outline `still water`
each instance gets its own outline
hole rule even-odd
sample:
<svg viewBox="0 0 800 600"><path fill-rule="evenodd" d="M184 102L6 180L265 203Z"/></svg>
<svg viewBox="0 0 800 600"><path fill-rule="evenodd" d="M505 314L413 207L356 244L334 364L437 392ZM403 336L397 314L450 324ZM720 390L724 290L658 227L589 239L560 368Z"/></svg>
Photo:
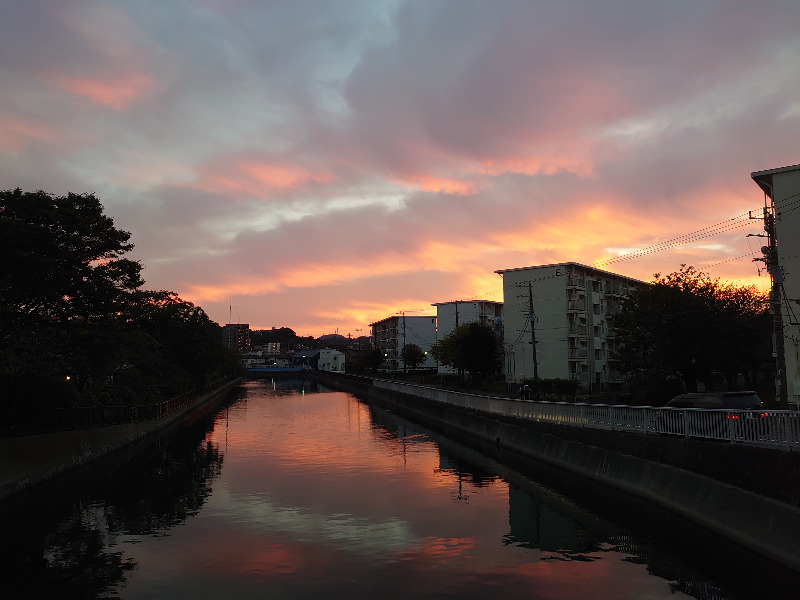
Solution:
<svg viewBox="0 0 800 600"><path fill-rule="evenodd" d="M1 522L5 539L0 556L0 598L245 599L485 598L576 599L709 599L796 598L800 592L796 578L686 526L545 468L515 464L490 448L476 451L350 395L299 382L266 381L247 381L224 409L199 426L162 442L152 451L126 464L97 468L80 480L31 493L22 506L6 507Z"/></svg>

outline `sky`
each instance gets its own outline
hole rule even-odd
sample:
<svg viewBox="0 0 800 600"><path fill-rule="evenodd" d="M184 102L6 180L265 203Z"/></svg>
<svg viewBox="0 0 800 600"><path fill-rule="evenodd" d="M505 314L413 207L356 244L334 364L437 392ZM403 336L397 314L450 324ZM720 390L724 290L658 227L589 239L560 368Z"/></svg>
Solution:
<svg viewBox="0 0 800 600"><path fill-rule="evenodd" d="M126 256L142 262L146 289L171 290L204 309L217 323L249 323L252 330L288 326L301 335L368 335L370 323L397 314L436 314L432 303L472 299L503 301L501 269L575 261L646 281L689 264L726 282L767 288L770 280L759 269L762 223L747 213L759 214L765 199L749 173L800 163L800 3L795 0L603 0L59 0L0 0L0 188L96 194L117 228L131 232L135 249Z"/></svg>

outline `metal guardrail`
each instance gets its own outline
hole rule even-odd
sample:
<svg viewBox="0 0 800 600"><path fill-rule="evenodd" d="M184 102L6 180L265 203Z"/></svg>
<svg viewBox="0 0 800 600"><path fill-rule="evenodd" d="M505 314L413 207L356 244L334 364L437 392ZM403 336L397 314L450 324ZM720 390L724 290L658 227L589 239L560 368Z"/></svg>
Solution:
<svg viewBox="0 0 800 600"><path fill-rule="evenodd" d="M796 450L800 450L800 413L795 411L773 410L754 411L750 410L688 409L618 405L605 405L565 402L530 401L499 397L483 396L395 381L375 379L372 384L376 387L476 410L502 415L528 419L539 422L649 434L661 434L726 441L730 443Z"/></svg>

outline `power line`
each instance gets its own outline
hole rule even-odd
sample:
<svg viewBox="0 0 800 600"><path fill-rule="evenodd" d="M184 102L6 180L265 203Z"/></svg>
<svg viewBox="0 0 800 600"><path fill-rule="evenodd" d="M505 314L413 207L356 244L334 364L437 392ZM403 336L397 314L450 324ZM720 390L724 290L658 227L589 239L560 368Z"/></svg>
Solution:
<svg viewBox="0 0 800 600"><path fill-rule="evenodd" d="M659 252L716 235L744 227L750 223L749 215L753 212L750 211L711 226L710 226L651 245L629 253L608 259L595 262L592 266L599 268L603 266Z"/></svg>
<svg viewBox="0 0 800 600"><path fill-rule="evenodd" d="M595 268L602 268L608 265L660 252L745 227L751 222L753 210L739 214L734 217L689 233L680 235L661 242L649 245L638 250L611 258L594 262L591 266ZM464 301L480 300L503 292L505 288L499 288L494 290L481 293ZM752 252L747 254L706 265L707 268L753 256L757 253ZM788 207L798 204L788 212L800 209L800 194L795 194L784 199L785 200L795 197L799 198L788 205L784 205L780 208L785 211ZM552 278L557 276L551 275L529 281L534 282ZM527 286L528 282L520 282L515 287Z"/></svg>
<svg viewBox="0 0 800 600"><path fill-rule="evenodd" d="M753 251L747 254L742 255L723 260L712 264L704 265L703 268L708 268L716 266L725 263L752 257L758 253Z"/></svg>

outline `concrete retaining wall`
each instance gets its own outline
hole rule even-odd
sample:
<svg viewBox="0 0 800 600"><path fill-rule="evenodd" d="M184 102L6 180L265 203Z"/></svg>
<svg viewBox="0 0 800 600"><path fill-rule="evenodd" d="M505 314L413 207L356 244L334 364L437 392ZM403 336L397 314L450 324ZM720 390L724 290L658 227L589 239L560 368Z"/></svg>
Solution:
<svg viewBox="0 0 800 600"><path fill-rule="evenodd" d="M0 439L0 500L60 475L124 448L161 434L168 428L182 422L189 422L214 409L218 399L224 398L231 389L238 385L239 379L227 383L187 404L160 419L131 423L5 438Z"/></svg>
<svg viewBox="0 0 800 600"><path fill-rule="evenodd" d="M600 445L569 439L569 428L560 427L558 436L554 434L554 428L544 428L511 419L498 419L486 413L461 409L442 403L328 377L317 377L321 382L336 388L367 396L380 403L429 425L495 444L499 447L550 464L653 502L795 570L800 571L800 510L795 502L772 498L690 470ZM671 442L683 446L683 454L690 455L686 440L638 435L639 449L651 445L650 455L666 454ZM797 489L790 489L787 498L797 498ZM767 456L755 452L753 464ZM594 441L602 442L604 436L593 432ZM616 437L618 447L619 432L604 432ZM785 462L793 471L795 459ZM773 473L773 465L765 465L767 472ZM717 455L713 452L707 452L706 460ZM708 446L715 442L694 442ZM730 471L724 464L719 471ZM786 488L782 482L777 488ZM706 470L713 472L713 465Z"/></svg>

